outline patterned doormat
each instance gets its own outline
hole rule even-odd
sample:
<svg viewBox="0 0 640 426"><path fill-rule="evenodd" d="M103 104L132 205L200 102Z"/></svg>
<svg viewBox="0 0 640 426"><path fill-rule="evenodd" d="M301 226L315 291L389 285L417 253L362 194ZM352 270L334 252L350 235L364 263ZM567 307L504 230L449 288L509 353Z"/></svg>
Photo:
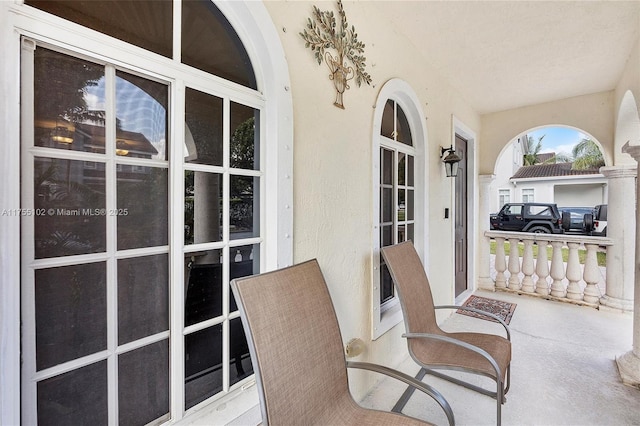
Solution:
<svg viewBox="0 0 640 426"><path fill-rule="evenodd" d="M498 316L507 324L509 324L517 305L516 304L493 299L471 295L462 306L478 309ZM494 322L498 322L494 319L484 315L469 311L461 310L456 310L457 313L482 319L488 320Z"/></svg>

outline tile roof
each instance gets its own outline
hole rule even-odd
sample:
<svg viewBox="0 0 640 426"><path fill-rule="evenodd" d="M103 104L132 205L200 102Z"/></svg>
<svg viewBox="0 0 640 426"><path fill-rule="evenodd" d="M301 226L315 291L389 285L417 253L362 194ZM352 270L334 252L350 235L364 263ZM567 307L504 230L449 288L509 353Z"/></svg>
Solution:
<svg viewBox="0 0 640 426"><path fill-rule="evenodd" d="M536 178L543 177L561 177L566 176L587 175L598 174L600 169L574 170L571 169L573 163L556 163L554 164L539 164L521 167L510 179Z"/></svg>
<svg viewBox="0 0 640 426"><path fill-rule="evenodd" d="M551 152L549 153L541 153L537 155L538 159L541 163L543 163L551 159L556 156L555 152Z"/></svg>

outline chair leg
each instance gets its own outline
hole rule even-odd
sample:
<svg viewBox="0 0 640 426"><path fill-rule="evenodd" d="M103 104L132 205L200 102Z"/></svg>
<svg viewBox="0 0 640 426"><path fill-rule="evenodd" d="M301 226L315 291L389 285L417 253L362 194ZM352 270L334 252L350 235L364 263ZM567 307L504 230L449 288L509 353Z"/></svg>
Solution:
<svg viewBox="0 0 640 426"><path fill-rule="evenodd" d="M415 390L413 387L409 386L402 395L391 410L392 412L401 413L407 403ZM421 368L415 377L416 380L422 381L427 372L425 368Z"/></svg>
<svg viewBox="0 0 640 426"><path fill-rule="evenodd" d="M464 382L447 375L425 368L421 368L415 377L418 380L422 381L426 374L428 373L440 378L447 380L495 398L497 406L496 419L496 425L501 426L501 410L502 406L506 401L505 395L509 388L510 384L510 365L507 369L506 382L506 386L504 386L502 380L496 380L496 393L491 392L476 386ZM392 412L401 413L407 403L415 390L414 388L409 386L402 395L391 410Z"/></svg>
<svg viewBox="0 0 640 426"><path fill-rule="evenodd" d="M496 424L497 426L501 426L501 411L502 405L504 402L504 389L503 384L501 380L497 380L497 385L496 404L497 402Z"/></svg>

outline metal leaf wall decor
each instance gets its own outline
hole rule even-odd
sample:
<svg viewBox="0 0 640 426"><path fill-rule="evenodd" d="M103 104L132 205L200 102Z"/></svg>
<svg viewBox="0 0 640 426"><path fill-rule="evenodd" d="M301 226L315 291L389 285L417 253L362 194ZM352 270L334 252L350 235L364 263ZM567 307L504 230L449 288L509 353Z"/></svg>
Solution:
<svg viewBox="0 0 640 426"><path fill-rule="evenodd" d="M349 81L355 78L356 84L360 87L363 82L371 84L371 77L365 70L364 44L359 40L354 26L349 27L341 0L337 0L339 22L337 22L333 11L321 11L314 5L312 17L308 19L307 28L299 34L306 41L305 46L311 49L319 65L324 60L330 71L329 78L333 82L336 92L335 106L344 109L343 98L344 92L350 88ZM329 50L335 50L334 56Z"/></svg>

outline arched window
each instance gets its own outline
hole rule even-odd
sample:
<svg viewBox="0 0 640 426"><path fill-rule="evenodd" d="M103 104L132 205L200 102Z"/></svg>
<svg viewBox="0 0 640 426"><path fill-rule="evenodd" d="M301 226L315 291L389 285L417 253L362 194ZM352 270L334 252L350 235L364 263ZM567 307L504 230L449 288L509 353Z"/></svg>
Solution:
<svg viewBox="0 0 640 426"><path fill-rule="evenodd" d="M400 80L391 80L383 87L376 107L374 147L374 192L375 208L373 214L375 226L373 257L373 287L372 308L374 320L372 334L377 338L401 320L401 314L393 283L379 251L382 247L409 240L413 241L420 253L424 253L423 245L426 221L424 217L426 199L424 181L424 143L426 135L418 102L409 86Z"/></svg>
<svg viewBox="0 0 640 426"><path fill-rule="evenodd" d="M277 125L268 122L265 94L246 49L223 13L210 1L52 2L26 0L25 15L43 16L31 6L56 16L47 18L56 25L37 23L22 42L22 208L35 214L24 218L21 242L23 339L22 344L22 423L33 424L43 421L62 424L146 424L178 419L191 409L240 389L251 381L252 366L237 307L229 286L231 279L264 271L266 265L291 262L275 254L291 250L265 250L280 243L266 240L265 227L279 226L290 213L276 211L283 203L272 201L280 195L265 193L278 174L264 151L279 152ZM77 33L88 35L81 48L68 44Z"/></svg>

